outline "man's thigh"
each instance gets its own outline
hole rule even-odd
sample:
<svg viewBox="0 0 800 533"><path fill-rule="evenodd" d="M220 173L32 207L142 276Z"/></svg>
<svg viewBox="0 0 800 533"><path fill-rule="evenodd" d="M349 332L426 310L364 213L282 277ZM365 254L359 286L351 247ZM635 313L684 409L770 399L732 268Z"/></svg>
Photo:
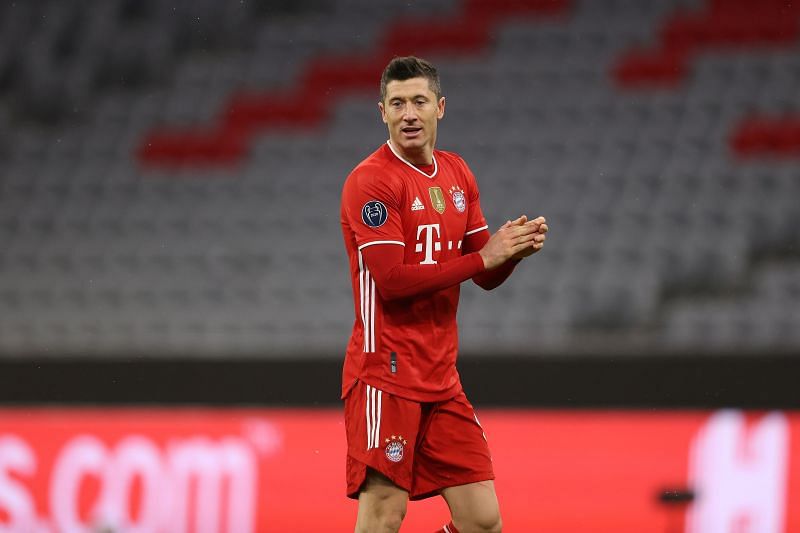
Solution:
<svg viewBox="0 0 800 533"><path fill-rule="evenodd" d="M415 460L414 480L411 492L411 499L419 499L440 493L446 488L494 479L493 467L486 437L470 403L462 393L453 399L435 404L429 413L425 413L422 421L423 431L418 441Z"/></svg>

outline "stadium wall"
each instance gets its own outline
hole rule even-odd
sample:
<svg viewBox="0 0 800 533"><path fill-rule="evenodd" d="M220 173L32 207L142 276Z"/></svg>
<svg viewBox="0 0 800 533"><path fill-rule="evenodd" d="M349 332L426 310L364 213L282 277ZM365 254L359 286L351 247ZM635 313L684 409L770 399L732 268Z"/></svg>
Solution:
<svg viewBox="0 0 800 533"><path fill-rule="evenodd" d="M732 407L771 408L800 408L800 397L797 393L796 376L800 374L800 358L792 354L708 355L680 354L606 356L588 355L472 357L462 357L459 365L465 389L475 405L500 407L507 406L560 408L709 408ZM339 406L341 360L336 358L256 359L147 359L131 357L112 360L74 358L51 360L17 358L0 361L0 403L9 405L53 404L214 405L299 406Z"/></svg>

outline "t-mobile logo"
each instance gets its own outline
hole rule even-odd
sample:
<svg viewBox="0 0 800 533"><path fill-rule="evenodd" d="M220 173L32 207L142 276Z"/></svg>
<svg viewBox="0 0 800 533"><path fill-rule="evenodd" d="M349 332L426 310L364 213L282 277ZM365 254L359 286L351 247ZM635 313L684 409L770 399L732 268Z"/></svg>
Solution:
<svg viewBox="0 0 800 533"><path fill-rule="evenodd" d="M440 237L440 229L439 224L418 225L417 234L418 241L415 247L415 252L420 253L425 252L425 259L419 263L422 264L435 264L438 262L433 259L433 251L440 252L443 244L438 240L434 242L434 232L437 239ZM421 242L420 240L421 234L425 234Z"/></svg>
<svg viewBox="0 0 800 533"><path fill-rule="evenodd" d="M691 449L690 482L698 496L687 516L687 533L783 533L787 483L789 428L785 416L780 413L771 413L751 424L747 423L743 414L737 411L724 411L714 414L697 435Z"/></svg>

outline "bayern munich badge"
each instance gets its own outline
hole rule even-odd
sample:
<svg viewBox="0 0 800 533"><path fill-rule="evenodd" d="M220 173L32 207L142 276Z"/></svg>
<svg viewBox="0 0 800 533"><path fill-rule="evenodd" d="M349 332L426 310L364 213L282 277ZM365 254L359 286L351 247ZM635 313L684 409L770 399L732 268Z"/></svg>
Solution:
<svg viewBox="0 0 800 533"><path fill-rule="evenodd" d="M466 200L464 192L459 186L456 185L450 188L449 192L452 198L454 204L458 212L464 212L466 208Z"/></svg>
<svg viewBox="0 0 800 533"><path fill-rule="evenodd" d="M386 458L390 461L396 463L400 462L403 458L404 454L404 447L408 442L401 436L392 435L391 438L386 438L385 440L386 444L385 451Z"/></svg>

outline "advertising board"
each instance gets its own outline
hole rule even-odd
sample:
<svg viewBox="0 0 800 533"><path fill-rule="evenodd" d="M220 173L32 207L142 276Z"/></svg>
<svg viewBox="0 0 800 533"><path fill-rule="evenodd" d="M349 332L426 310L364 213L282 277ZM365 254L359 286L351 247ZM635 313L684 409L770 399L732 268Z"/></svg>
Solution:
<svg viewBox="0 0 800 533"><path fill-rule="evenodd" d="M345 436L340 411L319 409L17 408L0 410L0 533L292 533L352 531L357 504L344 496ZM800 530L800 415L786 412L696 411L581 411L487 410L478 412L491 447L506 532L589 532L786 533ZM447 507L440 498L411 503L402 532L431 532L448 521Z"/></svg>

